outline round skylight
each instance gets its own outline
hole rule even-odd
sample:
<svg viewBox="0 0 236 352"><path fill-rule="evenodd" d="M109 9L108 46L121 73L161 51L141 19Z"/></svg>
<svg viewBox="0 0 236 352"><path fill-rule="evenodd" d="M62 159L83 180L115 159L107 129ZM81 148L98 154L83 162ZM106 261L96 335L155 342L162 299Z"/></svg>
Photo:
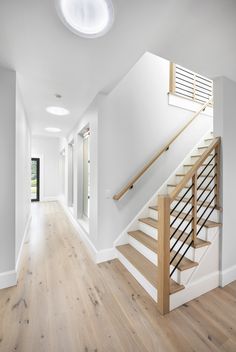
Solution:
<svg viewBox="0 0 236 352"><path fill-rule="evenodd" d="M54 133L61 132L61 129L60 128L52 127L47 127L44 129L48 132L53 132Z"/></svg>
<svg viewBox="0 0 236 352"><path fill-rule="evenodd" d="M50 106L46 108L46 111L51 114L59 116L64 116L69 114L69 111L66 109L62 107L56 106Z"/></svg>
<svg viewBox="0 0 236 352"><path fill-rule="evenodd" d="M92 38L101 36L105 34L111 28L114 18L114 11L113 6L111 0L57 0L57 7L59 15L64 24L74 33L83 37Z"/></svg>

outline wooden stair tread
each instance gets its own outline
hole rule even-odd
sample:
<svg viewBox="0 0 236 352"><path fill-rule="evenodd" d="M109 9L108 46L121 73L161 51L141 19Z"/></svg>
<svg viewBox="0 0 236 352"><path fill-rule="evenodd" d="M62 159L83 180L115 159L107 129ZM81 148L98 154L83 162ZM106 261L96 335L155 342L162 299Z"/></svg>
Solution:
<svg viewBox="0 0 236 352"><path fill-rule="evenodd" d="M139 221L148 225L154 228L158 229L158 221L152 218L148 217L147 218L143 218L139 219Z"/></svg>
<svg viewBox="0 0 236 352"><path fill-rule="evenodd" d="M128 232L128 234L138 241L151 250L156 253L157 253L157 240L156 240L150 236L139 230L135 230L137 231L132 231Z"/></svg>
<svg viewBox="0 0 236 352"><path fill-rule="evenodd" d="M208 188L198 188L198 191L206 191L210 192L212 190ZM176 187L179 185L175 184L169 184L166 186L171 187ZM191 185L187 185L182 188L190 188Z"/></svg>
<svg viewBox="0 0 236 352"><path fill-rule="evenodd" d="M178 230L175 234L173 238L178 239L180 236L181 234L181 239L179 241L185 242L186 245L189 245L192 241L192 237L190 234L189 238L187 233L182 233L182 231ZM211 242L203 240L199 238L197 238L194 245L193 243L191 246L191 247L196 248L201 248L207 246L208 246L212 243ZM171 232L173 233L174 231L172 230ZM187 241L186 239L187 237Z"/></svg>
<svg viewBox="0 0 236 352"><path fill-rule="evenodd" d="M156 288L157 288L157 267L130 245L126 244L116 247L126 258L143 276Z"/></svg>
<svg viewBox="0 0 236 352"><path fill-rule="evenodd" d="M139 230L135 230L137 231L132 231L128 232L129 235L135 238L135 239L154 252L157 253L158 244L157 240L156 240L150 236ZM194 245L192 243L191 247L195 248L199 248L210 245L211 244L209 241L205 241L199 238L197 238ZM177 230L174 236L175 240L176 238L177 240L182 232L183 231ZM181 237L181 238L182 243L186 238L187 237L187 233L183 233ZM191 236L184 242L188 245L192 242ZM170 230L170 234L174 234L173 233L176 229L172 227ZM157 207L155 206L151 207L157 209Z"/></svg>
<svg viewBox="0 0 236 352"><path fill-rule="evenodd" d="M170 294L173 294L178 292L184 289L186 287L183 285L179 284L173 280L171 278L170 280Z"/></svg>
<svg viewBox="0 0 236 352"><path fill-rule="evenodd" d="M207 206L212 209L214 206L215 205L209 205L209 202L205 201L204 204L203 208L204 207L208 207ZM189 202L189 198L186 197L182 199L182 202L186 203ZM181 200L182 197L181 196L177 196L175 199L177 201ZM199 200L197 203L197 205L200 205L198 206L202 205L203 202Z"/></svg>
<svg viewBox="0 0 236 352"><path fill-rule="evenodd" d="M150 209L157 211L158 211L158 206L149 206L149 210Z"/></svg>
<svg viewBox="0 0 236 352"><path fill-rule="evenodd" d="M128 234L147 247L154 252L157 253L158 241L147 235L141 231L131 231L133 232L128 232ZM191 268L198 265L198 263L193 262L187 258L184 257L180 264L178 265L178 269L181 271ZM210 244L209 242L203 241L202 240L203 244L202 245L200 238L198 242L199 246L195 246L194 248L199 248ZM181 231L177 231L174 237L177 238L180 236ZM179 254L173 264L174 265L176 265L180 258ZM187 234L185 234L181 237L182 241L187 237ZM188 245L189 244L191 243L191 238L190 238L186 241ZM172 234L173 232L176 229L172 229ZM174 254L177 252L173 252Z"/></svg>
<svg viewBox="0 0 236 352"><path fill-rule="evenodd" d="M222 225L220 223L209 220L207 220L204 225L204 227L209 228L218 227ZM179 219L183 219L186 215L186 214L182 212L181 215L178 211L174 211L172 214L172 216L177 217L177 215ZM204 222L205 220L203 219L202 218L198 224L200 227ZM189 214L186 218L187 221L190 221L191 219L191 214ZM198 222L198 219L197 220Z"/></svg>
<svg viewBox="0 0 236 352"><path fill-rule="evenodd" d="M186 257L183 257L181 261L178 265L178 269L181 271L182 271L198 266L198 263L191 260ZM180 254L176 254L176 251L172 250L172 251L170 255L170 259L172 259L175 255L177 255L176 256L174 260L171 265L176 266L179 260L181 259L182 255Z"/></svg>
<svg viewBox="0 0 236 352"><path fill-rule="evenodd" d="M181 177L183 177L187 175L184 173L178 173L174 176ZM199 177L212 178L215 176L213 175L202 175Z"/></svg>
<svg viewBox="0 0 236 352"><path fill-rule="evenodd" d="M116 247L119 251L146 279L157 289L157 267L136 250L130 245L126 244L127 245L123 245ZM184 289L184 286L177 283L174 280L170 279L170 294L172 294L181 290Z"/></svg>
<svg viewBox="0 0 236 352"><path fill-rule="evenodd" d="M198 158L202 156L202 154L194 154L196 155L193 155L189 156L194 158L197 157ZM209 154L208 157L215 155L213 154Z"/></svg>
<svg viewBox="0 0 236 352"><path fill-rule="evenodd" d="M211 164L204 163L198 168L205 166L209 165L207 166L212 166L215 164L209 163ZM190 167L194 166L194 163L190 163L192 164L185 164L182 166L186 167Z"/></svg>
<svg viewBox="0 0 236 352"><path fill-rule="evenodd" d="M138 220L154 228L158 229L158 221L152 218L148 217L149 218L143 218ZM217 227L221 226L221 223L216 222L209 220L207 220L204 225L204 227L209 228ZM180 215L179 212L178 211L174 211L171 215L171 216L175 217L179 214L179 219L183 219L185 217L186 213L182 212ZM191 214L189 214L186 218L185 220L188 221L192 220L191 219ZM198 224L200 226L201 226L205 220L203 219L202 218ZM152 209L154 208L153 206Z"/></svg>

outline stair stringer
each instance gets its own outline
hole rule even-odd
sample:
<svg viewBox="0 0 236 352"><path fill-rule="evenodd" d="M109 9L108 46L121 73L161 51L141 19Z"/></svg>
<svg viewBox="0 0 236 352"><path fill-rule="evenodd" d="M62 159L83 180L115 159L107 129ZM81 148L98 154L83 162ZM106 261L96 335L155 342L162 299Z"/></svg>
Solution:
<svg viewBox="0 0 236 352"><path fill-rule="evenodd" d="M214 229L214 234L211 238L211 244L207 248L198 265L193 271L191 275L188 279L187 283L185 283L185 289L174 294L170 295L170 311L182 305L191 300L200 296L205 293L210 291L215 288L219 286L220 281L219 274L219 244L220 228L218 227ZM213 231L213 229L210 230Z"/></svg>
<svg viewBox="0 0 236 352"><path fill-rule="evenodd" d="M205 133L201 139L192 149L172 173L168 178L159 188L150 199L146 203L142 208L137 214L135 217L127 226L117 238L114 242L114 247L128 243L128 233L129 231L133 231L138 228L139 228L139 218L145 217L148 216L149 212L149 207L155 205L157 205L157 196L160 194L164 194L168 193L167 189L168 189L167 185L173 181L175 181L176 174L180 172L184 169L183 165L191 161L191 156L193 153L198 151L198 147L202 145L204 141L210 134L211 129L209 129L207 133Z"/></svg>

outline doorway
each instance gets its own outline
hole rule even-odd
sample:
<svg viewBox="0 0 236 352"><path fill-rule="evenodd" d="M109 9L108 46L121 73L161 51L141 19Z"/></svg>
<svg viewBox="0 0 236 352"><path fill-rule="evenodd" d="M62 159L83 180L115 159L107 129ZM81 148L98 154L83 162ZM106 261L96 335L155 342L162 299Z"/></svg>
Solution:
<svg viewBox="0 0 236 352"><path fill-rule="evenodd" d="M90 132L88 128L85 133L83 135L83 215L87 218L89 218L90 204L90 142Z"/></svg>
<svg viewBox="0 0 236 352"><path fill-rule="evenodd" d="M40 201L40 158L32 158L31 161L31 202Z"/></svg>

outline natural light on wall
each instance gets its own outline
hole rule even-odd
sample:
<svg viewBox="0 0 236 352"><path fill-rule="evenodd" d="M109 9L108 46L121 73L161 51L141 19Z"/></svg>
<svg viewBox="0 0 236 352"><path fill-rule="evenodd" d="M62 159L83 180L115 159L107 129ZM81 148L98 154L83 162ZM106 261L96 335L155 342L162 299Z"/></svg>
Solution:
<svg viewBox="0 0 236 352"><path fill-rule="evenodd" d="M88 38L92 38L99 37L103 35L109 31L113 23L114 19L114 11L113 6L111 0L56 0L57 8L59 16L64 24L74 33L80 36Z"/></svg>

